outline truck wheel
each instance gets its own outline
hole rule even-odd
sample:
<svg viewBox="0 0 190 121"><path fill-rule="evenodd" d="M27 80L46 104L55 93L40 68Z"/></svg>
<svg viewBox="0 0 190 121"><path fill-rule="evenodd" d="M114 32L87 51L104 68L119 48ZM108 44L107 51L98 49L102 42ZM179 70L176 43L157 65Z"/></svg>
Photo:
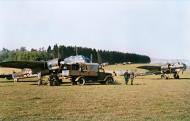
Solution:
<svg viewBox="0 0 190 121"><path fill-rule="evenodd" d="M82 77L78 79L77 84L80 85L84 85L85 83L85 79Z"/></svg>
<svg viewBox="0 0 190 121"><path fill-rule="evenodd" d="M107 84L105 85L113 84L114 81L112 77L108 77L105 82Z"/></svg>

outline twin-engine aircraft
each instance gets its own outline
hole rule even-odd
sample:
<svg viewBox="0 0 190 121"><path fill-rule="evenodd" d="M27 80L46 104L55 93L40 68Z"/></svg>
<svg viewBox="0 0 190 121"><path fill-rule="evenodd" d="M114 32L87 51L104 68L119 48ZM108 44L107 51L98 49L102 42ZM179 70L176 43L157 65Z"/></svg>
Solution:
<svg viewBox="0 0 190 121"><path fill-rule="evenodd" d="M25 71L19 72L17 72L17 73L13 71L12 75L12 79L13 77L14 81L18 81L19 79L28 78L32 77L37 76L37 75L40 71L42 76L45 75L49 74L49 71L47 65L47 61L8 61L6 62L2 62L0 63L0 67L16 68L18 68L24 70L29 69L31 70L30 73L26 73Z"/></svg>
<svg viewBox="0 0 190 121"><path fill-rule="evenodd" d="M0 67L7 67L12 68L27 69L25 68L31 69L32 74L31 75L34 74L37 76L39 76L35 74L39 74L40 72L40 76L51 75L52 73L56 74L61 73L62 69L62 65L66 64L75 63L88 63L91 61L88 58L81 55L76 55L78 56L71 56L67 58L63 59L59 59L57 58L47 61L12 61L2 62L0 63ZM24 76L24 74L22 74L23 76L21 77L21 74L14 74L13 72L14 76L13 78L14 78L18 81L19 78L26 78L30 78L30 75L28 76Z"/></svg>
<svg viewBox="0 0 190 121"><path fill-rule="evenodd" d="M183 75L183 73L186 69L187 68L186 64L178 62L179 63L175 63L171 64L169 63L165 65L161 66L140 66L136 68L145 69L149 71L149 72L146 73L158 75L160 74L162 79L169 79L171 74L173 74L174 79L179 79L180 77L179 75L181 71L182 73Z"/></svg>

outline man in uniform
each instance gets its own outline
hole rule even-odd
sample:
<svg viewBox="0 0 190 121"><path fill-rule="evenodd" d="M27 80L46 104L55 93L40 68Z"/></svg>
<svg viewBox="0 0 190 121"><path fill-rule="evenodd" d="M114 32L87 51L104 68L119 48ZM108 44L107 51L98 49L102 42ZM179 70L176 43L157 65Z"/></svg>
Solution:
<svg viewBox="0 0 190 121"><path fill-rule="evenodd" d="M135 72L132 72L130 73L131 85L133 85L133 81L135 76L134 73Z"/></svg>
<svg viewBox="0 0 190 121"><path fill-rule="evenodd" d="M18 80L16 76L16 72L14 71L13 70L12 77L14 80L14 82L17 82Z"/></svg>
<svg viewBox="0 0 190 121"><path fill-rule="evenodd" d="M40 73L39 71L38 76L38 85L42 85L42 84L41 71Z"/></svg>
<svg viewBox="0 0 190 121"><path fill-rule="evenodd" d="M125 83L127 86L130 76L130 74L127 69L125 73L124 72Z"/></svg>

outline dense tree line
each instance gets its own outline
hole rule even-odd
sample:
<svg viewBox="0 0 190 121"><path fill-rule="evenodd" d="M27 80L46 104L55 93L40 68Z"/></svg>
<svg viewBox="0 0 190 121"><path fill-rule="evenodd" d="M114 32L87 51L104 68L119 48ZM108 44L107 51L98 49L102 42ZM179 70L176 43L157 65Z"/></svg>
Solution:
<svg viewBox="0 0 190 121"><path fill-rule="evenodd" d="M0 52L0 61L9 61L14 60L18 61L22 60L29 61L40 61L44 60L45 61L55 58L61 58L63 59L72 55L77 55L75 54L82 55L83 55L89 58L92 58L93 62L103 63L106 62L110 63L110 64L127 62L138 63L148 63L150 62L150 58L148 56L130 53L126 53L114 51L98 50L90 48L79 47L69 46L63 46L65 45L58 46L57 44L52 47L50 45L47 49L41 48L37 50L38 49L31 49L29 52L25 47L21 47L20 49L13 50L9 50L5 48L3 48Z"/></svg>

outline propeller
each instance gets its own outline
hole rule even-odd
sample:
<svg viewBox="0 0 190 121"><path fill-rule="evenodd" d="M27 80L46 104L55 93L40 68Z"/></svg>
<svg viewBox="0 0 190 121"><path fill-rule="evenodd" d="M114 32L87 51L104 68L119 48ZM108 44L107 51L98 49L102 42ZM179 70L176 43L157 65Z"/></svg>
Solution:
<svg viewBox="0 0 190 121"><path fill-rule="evenodd" d="M183 72L187 69L187 65L183 63L181 64L183 64L183 68L182 73L183 75Z"/></svg>

